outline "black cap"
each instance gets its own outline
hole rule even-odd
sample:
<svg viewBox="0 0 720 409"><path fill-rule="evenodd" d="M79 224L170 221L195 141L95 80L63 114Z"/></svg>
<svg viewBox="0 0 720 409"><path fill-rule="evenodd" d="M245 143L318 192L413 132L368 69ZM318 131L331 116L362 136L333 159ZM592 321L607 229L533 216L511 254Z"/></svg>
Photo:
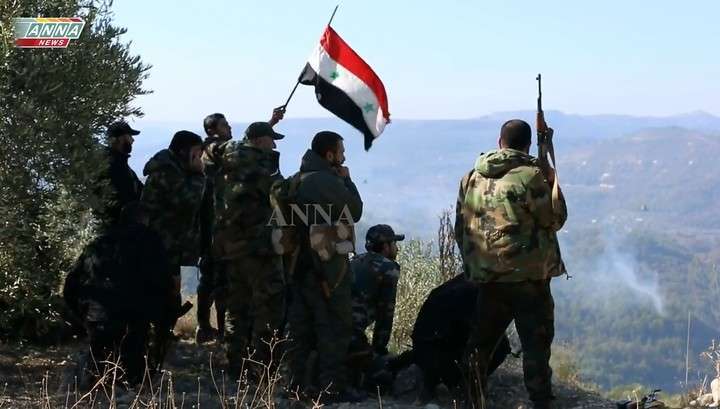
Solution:
<svg viewBox="0 0 720 409"><path fill-rule="evenodd" d="M275 132L272 127L268 122L254 122L249 125L246 129L244 134L247 139L252 139L265 136L270 136L276 140L283 139L284 135Z"/></svg>
<svg viewBox="0 0 720 409"><path fill-rule="evenodd" d="M108 126L106 133L107 137L118 137L127 134L132 135L136 135L140 134L140 131L132 129L128 123L122 120L113 123Z"/></svg>
<svg viewBox="0 0 720 409"><path fill-rule="evenodd" d="M398 241L402 241L405 239L405 235L399 234L401 235L396 234L390 226L385 224L379 224L374 226L373 226L367 231L366 238L366 242L369 244L375 244L388 243Z"/></svg>

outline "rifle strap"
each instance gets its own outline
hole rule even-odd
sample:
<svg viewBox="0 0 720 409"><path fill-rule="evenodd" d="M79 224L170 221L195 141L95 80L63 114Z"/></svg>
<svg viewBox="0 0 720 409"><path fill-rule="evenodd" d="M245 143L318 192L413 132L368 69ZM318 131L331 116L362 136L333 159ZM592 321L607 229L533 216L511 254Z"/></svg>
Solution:
<svg viewBox="0 0 720 409"><path fill-rule="evenodd" d="M548 144L547 148L552 166L554 168L555 174L554 180L552 188L551 201L551 205L554 212L556 213L560 212L561 205L560 202L560 196L559 177L556 162L553 143L552 141Z"/></svg>

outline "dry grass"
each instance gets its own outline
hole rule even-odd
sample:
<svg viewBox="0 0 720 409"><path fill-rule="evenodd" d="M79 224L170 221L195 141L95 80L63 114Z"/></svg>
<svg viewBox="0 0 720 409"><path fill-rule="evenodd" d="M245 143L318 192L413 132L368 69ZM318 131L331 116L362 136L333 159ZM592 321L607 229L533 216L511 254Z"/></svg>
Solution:
<svg viewBox="0 0 720 409"><path fill-rule="evenodd" d="M231 384L222 369L218 369L218 356L202 357L201 351L205 351L208 347L189 345L196 354L179 366L202 367L208 369L185 373L162 372L160 376L153 378L146 376L141 387L128 396L118 379L122 378L118 365L110 363L111 370L88 392L80 394L76 385L71 382L60 388L64 393L51 393L49 374L45 377L39 399L34 399L35 407L91 408L95 407L162 408L205 407L209 402L211 407L232 408L276 408L286 382L280 371L281 365L265 365L248 357L244 362L244 369L260 370L261 376L257 386L251 386L247 379L247 371L238 384ZM454 230L452 226L453 213L449 209L440 216L437 242L408 241L402 244L398 258L401 268L393 331L389 348L396 353L405 350L411 343L410 337L417 314L429 292L461 271L461 265L454 239ZM558 345L553 352L553 364L556 380L575 386L588 386L581 382L573 350ZM197 324L195 307L178 321L175 332L183 338L193 339ZM291 399L300 400L300 395L284 391ZM318 408L319 398L304 404ZM283 341L275 341L272 347L275 352ZM284 356L275 356L274 360L282 364ZM0 398L0 408L4 409L9 407ZM216 323L214 307L210 322ZM179 372L185 369L176 365L174 369ZM188 299L196 305L196 298L192 296ZM216 355L222 353L215 344Z"/></svg>
<svg viewBox="0 0 720 409"><path fill-rule="evenodd" d="M11 399L6 396L4 389L0 389L0 408L45 408L83 409L96 408L167 409L213 407L219 407L225 409L274 409L284 401L300 400L300 395L285 392L286 382L280 371L285 356L280 352L286 339L269 342L271 361L267 364L254 360L252 355L243 360L241 378L236 383L229 380L224 370L216 367L216 359L211 355L209 359L209 373L202 379L199 375L195 379L195 388L188 384L193 382L189 374L176 375L172 370L165 370L153 377L147 369L141 385L131 389L123 382L124 374L122 368L114 361L97 362L106 368L104 372L94 384L86 390L81 390L79 379L65 376L65 380L57 387L49 372L43 376L39 391L23 399ZM319 408L322 394L315 399L303 402L303 406L308 407ZM257 374L256 381L249 381L248 376L251 372ZM183 383L182 392L177 387Z"/></svg>
<svg viewBox="0 0 720 409"><path fill-rule="evenodd" d="M393 330L389 350L397 352L407 349L411 342L412 329L419 310L430 291L460 272L461 264L457 255L453 229L451 219L453 214L451 210L445 210L440 217L440 226L438 232L438 243L412 240L401 245L397 260L401 267L401 272L398 286Z"/></svg>
<svg viewBox="0 0 720 409"><path fill-rule="evenodd" d="M193 295L184 299L193 303L192 309L178 320L174 329L175 333L182 338L187 339L194 339L196 329L198 325L197 320L197 295ZM213 326L215 326L217 321L216 316L216 311L213 305L210 311L210 321Z"/></svg>

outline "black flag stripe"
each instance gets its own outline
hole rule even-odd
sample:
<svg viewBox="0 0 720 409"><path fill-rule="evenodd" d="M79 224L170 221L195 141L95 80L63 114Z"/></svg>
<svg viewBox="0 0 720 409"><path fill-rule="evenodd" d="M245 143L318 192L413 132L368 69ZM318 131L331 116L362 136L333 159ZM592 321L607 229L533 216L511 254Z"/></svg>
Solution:
<svg viewBox="0 0 720 409"><path fill-rule="evenodd" d="M299 82L304 85L311 85L315 87L315 92L317 100L323 107L349 124L361 132L364 136L364 147L366 151L370 149L372 143L375 138L365 121L362 110L345 92L330 83L317 74L310 64L306 64L304 69L299 78Z"/></svg>

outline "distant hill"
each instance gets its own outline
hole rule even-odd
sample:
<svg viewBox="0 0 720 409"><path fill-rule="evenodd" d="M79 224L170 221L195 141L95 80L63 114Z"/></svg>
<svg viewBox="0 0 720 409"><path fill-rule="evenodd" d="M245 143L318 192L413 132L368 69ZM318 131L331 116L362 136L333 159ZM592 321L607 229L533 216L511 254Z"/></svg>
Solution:
<svg viewBox="0 0 720 409"><path fill-rule="evenodd" d="M674 127L645 129L620 138L615 138L576 148L562 157L560 172L573 214L573 225L582 225L598 221L636 226L642 225L677 231L720 229L720 218L714 205L720 198L720 173L715 156L720 154L720 132L708 133Z"/></svg>

